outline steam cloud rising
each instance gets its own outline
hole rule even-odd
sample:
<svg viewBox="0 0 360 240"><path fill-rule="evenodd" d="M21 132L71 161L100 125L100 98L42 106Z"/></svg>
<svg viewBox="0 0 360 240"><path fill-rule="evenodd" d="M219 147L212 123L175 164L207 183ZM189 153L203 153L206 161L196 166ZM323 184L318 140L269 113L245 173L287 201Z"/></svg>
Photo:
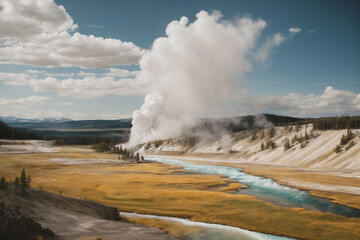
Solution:
<svg viewBox="0 0 360 240"><path fill-rule="evenodd" d="M251 65L247 57L253 52L257 38L266 25L262 19L254 20L248 17L244 17L233 21L224 21L220 12L209 13L202 11L196 15L197 19L191 24L184 16L178 21L171 22L166 29L166 37L162 37L155 40L151 49L146 52L139 62L141 70L138 79L148 85L148 93L141 108L133 113L133 124L129 144L133 145L157 139L175 137L180 134L183 128L192 124L203 114L220 102L226 101L236 94L236 87L241 79L242 74L251 69Z"/></svg>

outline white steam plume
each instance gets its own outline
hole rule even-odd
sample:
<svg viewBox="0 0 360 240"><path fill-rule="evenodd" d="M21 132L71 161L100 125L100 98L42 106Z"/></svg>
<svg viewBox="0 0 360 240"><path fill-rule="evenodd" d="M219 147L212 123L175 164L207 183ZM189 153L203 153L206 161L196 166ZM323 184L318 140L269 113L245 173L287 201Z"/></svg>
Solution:
<svg viewBox="0 0 360 240"><path fill-rule="evenodd" d="M188 24L188 19L183 17L178 21L171 22L166 29L166 37L162 37L155 40L151 49L146 52L139 62L141 70L138 78L149 85L148 93L145 98L145 102L141 108L133 113L133 124L129 144L134 145L156 139L175 137L180 134L184 127L193 124L198 117L208 111L215 104L230 98L236 94L234 90L243 73L250 70L251 66L247 58L252 51L259 35L266 24L262 19L254 20L248 17L244 17L231 22L221 20L222 16L220 12L209 13L202 11L196 15L197 19L192 23Z"/></svg>

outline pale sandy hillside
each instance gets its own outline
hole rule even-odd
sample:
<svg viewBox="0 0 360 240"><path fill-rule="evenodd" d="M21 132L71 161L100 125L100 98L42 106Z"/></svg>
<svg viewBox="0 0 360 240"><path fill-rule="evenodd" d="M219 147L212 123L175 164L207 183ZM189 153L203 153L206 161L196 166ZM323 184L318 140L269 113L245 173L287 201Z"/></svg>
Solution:
<svg viewBox="0 0 360 240"><path fill-rule="evenodd" d="M335 147L340 144L341 137L347 134L347 130L339 130L313 131L311 123L308 126L304 125L296 131L294 125L291 129L287 127L277 127L260 130L244 131L229 135L224 135L221 139L216 141L202 140L192 141L184 137L176 139L163 141L153 142L148 144L146 153L158 153L163 152L185 154L192 154L202 156L209 156L220 159L235 160L241 162L272 164L303 167L310 168L333 169L360 169L360 130L354 129L351 130L353 136L351 140L355 145L346 150L350 143L341 146L341 152L336 153ZM270 148L261 150L261 143L265 146L271 139L277 146L273 149ZM285 139L289 139L290 148L285 151ZM298 139L302 137L302 141L291 141L296 136ZM307 134L307 140L304 139ZM146 150L144 146L142 150Z"/></svg>

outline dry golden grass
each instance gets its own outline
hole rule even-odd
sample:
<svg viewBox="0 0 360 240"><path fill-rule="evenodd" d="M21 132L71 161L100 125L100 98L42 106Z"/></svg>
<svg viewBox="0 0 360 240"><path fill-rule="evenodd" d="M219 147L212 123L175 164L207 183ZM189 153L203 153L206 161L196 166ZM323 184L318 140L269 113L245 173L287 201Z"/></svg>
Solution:
<svg viewBox="0 0 360 240"><path fill-rule="evenodd" d="M322 191L310 191L311 194L317 196L325 198L331 199L332 201L333 202L348 206L356 208L359 208L360 204L360 195L355 195L343 193L326 192Z"/></svg>
<svg viewBox="0 0 360 240"><path fill-rule="evenodd" d="M231 183L227 186L220 189L221 191L226 192L237 191L241 189L247 188L247 186L238 182L234 183Z"/></svg>
<svg viewBox="0 0 360 240"><path fill-rule="evenodd" d="M196 174L188 175L174 175L174 173L182 171L179 167L153 163L131 164L116 162L93 163L74 165L68 165L50 161L54 158L80 160L85 158L94 159L117 159L116 155L89 153L66 153L23 154L13 155L0 155L0 174L13 179L18 175L23 167L32 175L32 187L39 187L57 193L61 190L63 195L84 198L117 207L120 211L181 217L197 221L216 223L240 227L246 229L279 235L284 235L302 239L356 239L360 234L360 219L350 218L328 214L281 207L244 195L238 195L222 192L224 188L229 190L239 187L232 181L221 176ZM168 231L173 231L163 223L153 221L155 226L162 227Z"/></svg>

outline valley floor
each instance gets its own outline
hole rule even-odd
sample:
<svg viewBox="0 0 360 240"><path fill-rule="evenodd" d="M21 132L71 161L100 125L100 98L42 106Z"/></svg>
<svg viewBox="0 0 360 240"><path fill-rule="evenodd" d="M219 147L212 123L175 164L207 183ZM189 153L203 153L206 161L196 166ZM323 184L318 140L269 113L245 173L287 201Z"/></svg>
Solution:
<svg viewBox="0 0 360 240"><path fill-rule="evenodd" d="M235 190L245 186L218 175L209 175L189 173L176 166L157 163L144 163L138 164L130 163L119 160L117 155L95 153L83 147L62 147L54 148L52 152L8 153L0 154L0 176L4 175L7 179L14 179L20 172L23 167L32 176L32 188L47 190L56 194L61 191L63 195L94 201L115 207L121 211L186 218L195 221L222 224L260 232L291 237L301 239L357 239L360 235L360 219L294 208L281 207L255 198L247 195L233 194ZM334 171L319 169L314 170L297 167L288 167L277 165L267 165L239 162L235 159L223 159L215 158L204 155L189 154L184 156L170 156L200 163L226 165L241 168L245 171L257 175L265 176L278 180L282 183L310 190L314 194L331 198L340 203L360 209L359 195L352 191L360 187L360 182L356 171L346 170L338 170ZM177 237L182 237L182 230L169 223L154 220L132 219L136 223L152 226L159 227Z"/></svg>

